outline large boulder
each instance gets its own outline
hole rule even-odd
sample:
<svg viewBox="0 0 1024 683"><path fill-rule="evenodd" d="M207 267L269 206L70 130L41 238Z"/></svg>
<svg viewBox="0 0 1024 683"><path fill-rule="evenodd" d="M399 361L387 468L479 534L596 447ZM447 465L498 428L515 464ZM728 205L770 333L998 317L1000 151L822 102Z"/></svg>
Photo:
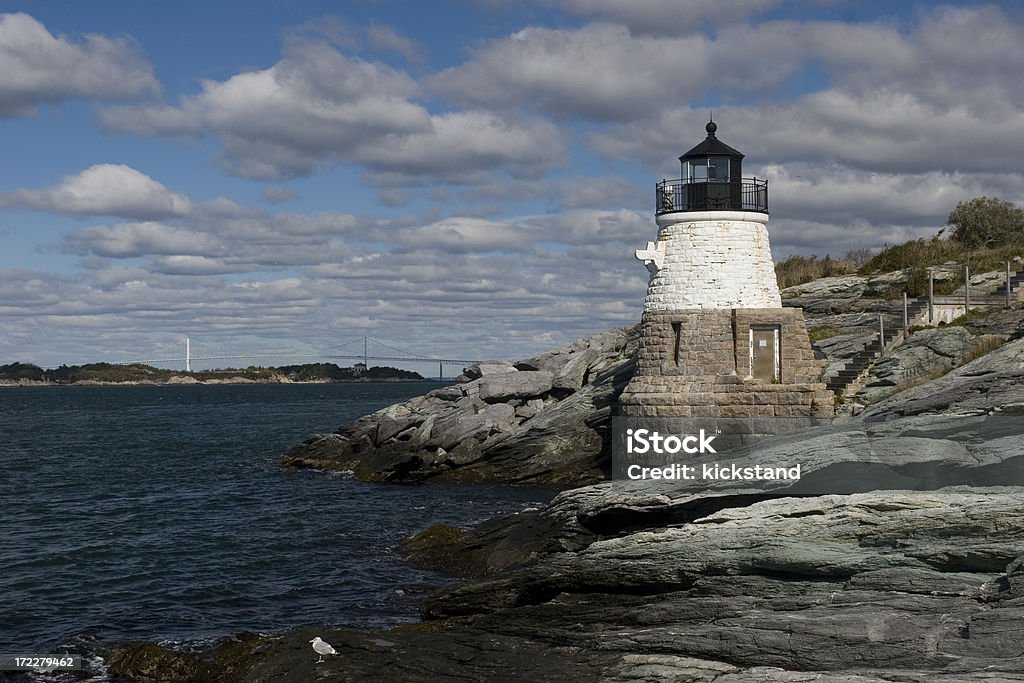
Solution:
<svg viewBox="0 0 1024 683"><path fill-rule="evenodd" d="M990 413L1021 414L1024 404L1024 339L1008 342L995 350L956 368L945 375L893 395L865 409L864 416L879 421L908 415L947 414L962 415L967 414L982 415Z"/></svg>
<svg viewBox="0 0 1024 683"><path fill-rule="evenodd" d="M863 390L858 393L857 400L866 403L875 403L914 383L940 376L960 364L975 350L998 346L1002 339L993 335L974 336L963 327L956 326L922 330L912 333L907 340L872 366Z"/></svg>
<svg viewBox="0 0 1024 683"><path fill-rule="evenodd" d="M903 291L906 275L900 271L866 277L855 275L850 275L822 278L783 289L780 293L784 306L803 308L809 315L841 314L877 310L880 300L894 300Z"/></svg>
<svg viewBox="0 0 1024 683"><path fill-rule="evenodd" d="M479 382L479 397L490 404L515 399L526 399L543 397L550 392L553 387L553 376L551 372L545 371L516 371L497 375L482 377Z"/></svg>

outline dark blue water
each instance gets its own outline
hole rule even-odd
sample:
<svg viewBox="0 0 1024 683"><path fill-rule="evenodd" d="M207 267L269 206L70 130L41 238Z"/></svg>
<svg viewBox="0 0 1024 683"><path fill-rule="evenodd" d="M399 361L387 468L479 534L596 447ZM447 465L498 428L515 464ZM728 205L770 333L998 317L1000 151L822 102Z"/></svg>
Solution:
<svg viewBox="0 0 1024 683"><path fill-rule="evenodd" d="M381 627L415 619L417 602L444 578L407 567L393 553L400 539L434 523L470 524L500 512L513 512L546 503L552 491L494 486L391 486L359 483L336 473L283 471L280 453L313 433L330 431L351 419L433 388L433 384L327 384L323 385L0 388L0 653L48 652L63 645L84 647L88 641L154 640L186 645L206 642L244 630L273 633L308 623Z"/></svg>

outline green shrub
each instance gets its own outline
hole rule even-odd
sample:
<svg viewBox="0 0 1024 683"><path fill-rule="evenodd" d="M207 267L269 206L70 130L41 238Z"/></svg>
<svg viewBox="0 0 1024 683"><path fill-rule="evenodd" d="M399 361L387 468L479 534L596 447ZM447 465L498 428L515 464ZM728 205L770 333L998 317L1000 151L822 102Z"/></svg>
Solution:
<svg viewBox="0 0 1024 683"><path fill-rule="evenodd" d="M952 238L966 247L975 248L989 246L1000 246L1020 242L1024 237L1024 211L1010 202L985 196L965 201L961 201L949 215L947 221L954 229Z"/></svg>
<svg viewBox="0 0 1024 683"><path fill-rule="evenodd" d="M832 325L823 325L821 326L813 327L808 330L809 337L812 342L830 338L841 334Z"/></svg>

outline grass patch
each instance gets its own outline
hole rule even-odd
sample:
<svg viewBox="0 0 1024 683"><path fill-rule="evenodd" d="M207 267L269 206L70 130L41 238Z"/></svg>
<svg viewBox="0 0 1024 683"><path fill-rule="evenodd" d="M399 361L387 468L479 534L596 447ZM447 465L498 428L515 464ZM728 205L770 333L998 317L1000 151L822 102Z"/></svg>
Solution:
<svg viewBox="0 0 1024 683"><path fill-rule="evenodd" d="M779 287L783 289L826 277L854 274L859 266L868 258L869 252L865 250L850 251L845 257L833 259L828 254L824 257L793 255L779 262L775 266Z"/></svg>
<svg viewBox="0 0 1024 683"><path fill-rule="evenodd" d="M901 270L907 272L906 290L910 296L922 296L927 294L929 268L955 262L954 277L934 281L936 295L948 295L964 284L962 266L968 265L972 273L989 272L1002 269L1006 262L1022 257L1024 250L1019 244L993 245L970 249L955 240L935 237L929 240L921 239L886 247L866 261L856 272L860 275L865 276ZM1015 271L1020 267L1019 263L1010 267Z"/></svg>
<svg viewBox="0 0 1024 683"><path fill-rule="evenodd" d="M964 365L970 362L990 353L1001 347L1005 343L1005 339L995 335L982 339L972 347L970 351L960 360L958 366Z"/></svg>
<svg viewBox="0 0 1024 683"><path fill-rule="evenodd" d="M996 335L992 335L978 341L967 353L954 364L948 367L939 366L927 373L909 379L897 385L892 392L885 398L932 381L948 373L953 370L994 351L999 348L1005 343L1005 339Z"/></svg>
<svg viewBox="0 0 1024 683"><path fill-rule="evenodd" d="M946 326L965 326L974 322L980 321L997 313L999 309L991 308L976 308L950 321Z"/></svg>
<svg viewBox="0 0 1024 683"><path fill-rule="evenodd" d="M841 333L835 329L832 325L823 325L808 329L810 341L819 341L837 336Z"/></svg>
<svg viewBox="0 0 1024 683"><path fill-rule="evenodd" d="M907 390L930 382L950 372L954 366L948 367L938 367L927 373L913 377L897 385L891 393L886 398Z"/></svg>

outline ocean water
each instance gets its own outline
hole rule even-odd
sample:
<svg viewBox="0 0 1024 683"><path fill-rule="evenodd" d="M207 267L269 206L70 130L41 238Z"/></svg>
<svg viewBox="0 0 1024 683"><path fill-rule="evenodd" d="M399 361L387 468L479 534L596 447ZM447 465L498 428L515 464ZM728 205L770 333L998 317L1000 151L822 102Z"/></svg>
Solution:
<svg viewBox="0 0 1024 683"><path fill-rule="evenodd" d="M307 624L383 627L416 619L418 600L447 579L406 566L395 556L394 547L404 537L436 522L466 526L491 516L543 505L555 494L552 490L489 486L403 486L360 483L337 473L313 471L287 472L280 465L280 453L313 433L330 431L354 418L435 387L424 383L383 383L379 384L0 388L0 653L45 653L64 649L87 655L97 642L149 639L180 647L195 647L241 631L275 632Z"/></svg>

